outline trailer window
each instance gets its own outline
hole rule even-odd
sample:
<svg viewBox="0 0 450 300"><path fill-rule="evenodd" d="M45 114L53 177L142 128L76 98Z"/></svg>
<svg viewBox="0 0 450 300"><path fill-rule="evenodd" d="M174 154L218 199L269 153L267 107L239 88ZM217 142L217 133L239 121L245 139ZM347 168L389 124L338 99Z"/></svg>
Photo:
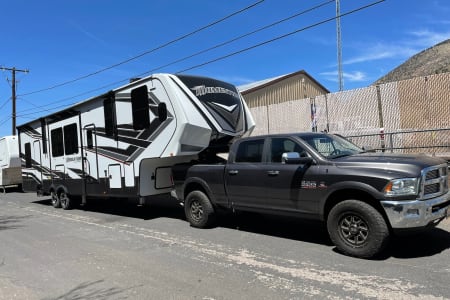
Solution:
<svg viewBox="0 0 450 300"><path fill-rule="evenodd" d="M63 134L62 128L56 128L51 131L51 136L52 156L54 157L63 156L64 154Z"/></svg>
<svg viewBox="0 0 450 300"><path fill-rule="evenodd" d="M75 123L65 126L64 127L64 142L65 154L67 155L74 154L78 153L78 140L77 127L76 123Z"/></svg>
<svg viewBox="0 0 450 300"><path fill-rule="evenodd" d="M139 130L147 128L150 126L149 108L148 91L147 87L148 86L144 85L131 91L132 114L133 122L133 126L134 130Z"/></svg>
<svg viewBox="0 0 450 300"><path fill-rule="evenodd" d="M45 155L47 152L47 139L46 124L45 119L41 119L41 123L42 141L42 150Z"/></svg>
<svg viewBox="0 0 450 300"><path fill-rule="evenodd" d="M104 100L103 104L104 108L105 132L107 136L113 136L116 126L115 110L114 99L111 95L108 98Z"/></svg>
<svg viewBox="0 0 450 300"><path fill-rule="evenodd" d="M89 129L86 131L87 147L89 149L93 149L93 133L91 129Z"/></svg>
<svg viewBox="0 0 450 300"><path fill-rule="evenodd" d="M235 162L261 162L262 160L262 156L264 144L264 139L259 139L261 140L252 140L243 142L239 145L235 160Z"/></svg>
<svg viewBox="0 0 450 300"><path fill-rule="evenodd" d="M25 167L27 168L31 168L32 166L31 149L31 144L29 143L25 143Z"/></svg>

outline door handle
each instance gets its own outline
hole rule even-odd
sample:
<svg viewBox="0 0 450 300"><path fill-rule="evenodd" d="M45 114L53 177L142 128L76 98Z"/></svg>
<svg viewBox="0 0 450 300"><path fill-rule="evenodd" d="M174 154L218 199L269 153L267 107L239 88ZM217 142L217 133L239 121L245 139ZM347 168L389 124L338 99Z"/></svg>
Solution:
<svg viewBox="0 0 450 300"><path fill-rule="evenodd" d="M229 175L236 175L240 172L237 170L231 170L227 173L229 173Z"/></svg>
<svg viewBox="0 0 450 300"><path fill-rule="evenodd" d="M279 175L280 172L275 170L270 170L272 171L268 171L267 174L270 176L275 176Z"/></svg>

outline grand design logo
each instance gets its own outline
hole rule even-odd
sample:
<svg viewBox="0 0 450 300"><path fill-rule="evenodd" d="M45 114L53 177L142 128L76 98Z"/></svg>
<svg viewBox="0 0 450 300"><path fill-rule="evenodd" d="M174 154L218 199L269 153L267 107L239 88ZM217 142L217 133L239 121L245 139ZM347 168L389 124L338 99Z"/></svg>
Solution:
<svg viewBox="0 0 450 300"><path fill-rule="evenodd" d="M226 94L232 96L238 99L239 99L239 94L234 91L221 87L208 87L204 85L200 85L202 86L196 86L190 89L195 92L195 97L202 96L209 94L219 94L217 93Z"/></svg>

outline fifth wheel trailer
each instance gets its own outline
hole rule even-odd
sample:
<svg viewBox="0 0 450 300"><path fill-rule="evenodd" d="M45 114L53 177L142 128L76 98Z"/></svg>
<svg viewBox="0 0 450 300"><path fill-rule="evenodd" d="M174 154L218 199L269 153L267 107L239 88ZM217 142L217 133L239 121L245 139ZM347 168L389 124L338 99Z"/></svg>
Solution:
<svg viewBox="0 0 450 300"><path fill-rule="evenodd" d="M157 74L135 81L104 94L79 103L61 111L54 113L19 126L20 154L22 162L23 191L35 191L41 195L52 195L52 206L68 209L72 206L74 198L80 198L83 204L90 197L116 197L134 199L143 205L150 196L170 193L173 188L172 174L171 170L173 165L197 160L201 157L209 157L204 153L212 153L226 150L233 140L251 132L255 125L248 108L235 86L221 81L205 77L167 74Z"/></svg>
<svg viewBox="0 0 450 300"><path fill-rule="evenodd" d="M3 189L9 186L20 186L22 182L21 169L21 161L19 155L19 151L18 136L6 136L1 138L0 139L0 187Z"/></svg>

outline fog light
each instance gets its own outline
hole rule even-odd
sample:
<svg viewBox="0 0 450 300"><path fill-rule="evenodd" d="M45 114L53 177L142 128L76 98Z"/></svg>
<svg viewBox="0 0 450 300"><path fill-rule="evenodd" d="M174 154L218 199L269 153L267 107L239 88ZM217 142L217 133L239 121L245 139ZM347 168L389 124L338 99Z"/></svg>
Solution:
<svg viewBox="0 0 450 300"><path fill-rule="evenodd" d="M411 215L419 215L419 210L417 209L408 209L406 213L406 214Z"/></svg>

